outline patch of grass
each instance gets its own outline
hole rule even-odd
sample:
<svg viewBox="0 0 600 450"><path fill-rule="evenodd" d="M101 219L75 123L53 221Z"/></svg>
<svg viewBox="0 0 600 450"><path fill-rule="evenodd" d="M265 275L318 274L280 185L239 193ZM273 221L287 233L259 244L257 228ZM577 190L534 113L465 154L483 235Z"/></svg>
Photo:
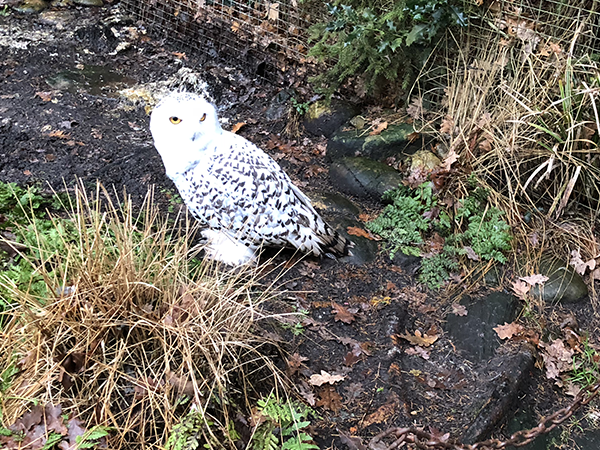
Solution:
<svg viewBox="0 0 600 450"><path fill-rule="evenodd" d="M119 203L113 202L109 193L98 184L96 191L89 193L81 186L77 187L71 209L66 215L49 215L48 219L54 228L61 226L69 232L57 232L50 241L43 236L50 231L30 214L27 223L15 232L33 236L19 254L41 278L46 289L39 289L3 274L0 284L13 306L0 315L4 319L3 338L0 342L0 371L5 389L2 395L3 424L11 424L29 410L32 403L61 405L65 414L79 418L88 430L113 429L107 440L110 448L133 447L143 449L163 448L176 425L191 411L199 411L209 427L204 427L198 441L201 446L216 448L236 448L230 427L232 410L250 410L253 398L260 398L262 389L283 388L283 381L264 349L270 343L256 334L254 329L265 317L260 304L271 296L269 285L259 288L256 270L229 271L208 261L190 262L199 250L192 248L188 239L195 231L192 221L178 220L185 228L175 228L159 215L150 192L140 212L136 213L128 197Z"/></svg>
<svg viewBox="0 0 600 450"><path fill-rule="evenodd" d="M600 355L594 347L590 345L589 337L584 337L582 340L582 352L576 352L573 356L573 369L568 381L577 385L584 389L597 381L600 376Z"/></svg>

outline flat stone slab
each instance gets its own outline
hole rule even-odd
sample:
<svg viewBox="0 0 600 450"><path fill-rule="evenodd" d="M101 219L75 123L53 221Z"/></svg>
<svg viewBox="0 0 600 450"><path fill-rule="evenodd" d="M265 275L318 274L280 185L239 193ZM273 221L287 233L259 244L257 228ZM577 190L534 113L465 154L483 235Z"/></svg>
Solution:
<svg viewBox="0 0 600 450"><path fill-rule="evenodd" d="M488 297L474 300L467 297L463 298L460 303L466 307L467 315L463 316L452 314L447 315L445 329L456 348L462 352L465 358L472 362L476 363L487 360L493 357L501 342L493 328L504 323L509 323L514 320L517 304L516 297L502 292L492 292Z"/></svg>

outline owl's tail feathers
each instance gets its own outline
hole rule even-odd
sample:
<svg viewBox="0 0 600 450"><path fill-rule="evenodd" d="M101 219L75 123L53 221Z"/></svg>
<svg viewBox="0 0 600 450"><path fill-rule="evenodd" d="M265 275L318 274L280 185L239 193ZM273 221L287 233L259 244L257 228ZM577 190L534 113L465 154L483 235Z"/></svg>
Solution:
<svg viewBox="0 0 600 450"><path fill-rule="evenodd" d="M325 227L324 233L319 236L322 243L321 248L322 254L327 256L332 255L338 257L351 255L350 249L354 247L354 243L343 236L326 224Z"/></svg>

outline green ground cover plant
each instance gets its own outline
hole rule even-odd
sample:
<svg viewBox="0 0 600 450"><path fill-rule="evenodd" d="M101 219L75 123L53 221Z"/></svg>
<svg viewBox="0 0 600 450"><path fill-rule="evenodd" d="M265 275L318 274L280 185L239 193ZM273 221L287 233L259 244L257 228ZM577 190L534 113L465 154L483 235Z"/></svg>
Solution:
<svg viewBox="0 0 600 450"><path fill-rule="evenodd" d="M475 187L474 180L470 180L471 188L467 197L458 203L455 209L448 208L440 203L431 182L427 182L414 189L404 186L385 193L383 200L389 203L378 217L367 224L367 228L384 239L384 248L392 258L399 251L405 254L423 257L419 276L419 280L432 288L440 288L449 277L451 273L459 269L458 259L465 256L472 260L491 261L502 263L508 261L504 253L511 249L511 238L510 227L504 219L504 213L489 204L487 191L480 187ZM436 237L436 250L425 251L427 240Z"/></svg>

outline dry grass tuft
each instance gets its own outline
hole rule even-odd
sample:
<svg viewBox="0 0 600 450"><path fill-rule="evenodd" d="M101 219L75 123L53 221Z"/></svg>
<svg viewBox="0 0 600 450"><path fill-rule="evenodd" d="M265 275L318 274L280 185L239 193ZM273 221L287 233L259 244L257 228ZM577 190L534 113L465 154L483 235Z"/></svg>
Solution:
<svg viewBox="0 0 600 450"><path fill-rule="evenodd" d="M448 59L446 77L435 68L424 72L416 95L439 103L441 112L424 125L444 143L437 150L443 155L454 151L460 156L454 167L456 176L451 177L445 189L458 199L466 197L468 178L474 176L479 184L489 190L491 201L507 213L507 218L517 236L515 250L537 260L546 251L568 261L572 250L579 249L584 260L597 257L600 251L593 236L594 224L600 210L600 152L598 134L600 127L597 99L600 89L600 64L585 56L575 58L578 42L585 30L585 20L578 26L573 24L573 19L564 16L565 28L572 34L553 40L542 41L535 45L496 31L481 32L472 47L464 46L458 58Z"/></svg>
<svg viewBox="0 0 600 450"><path fill-rule="evenodd" d="M28 258L47 282L47 296L35 296L5 281L3 285L15 303L14 308L5 313L7 324L1 332L0 349L0 373L15 361L20 372L0 398L4 425L9 425L31 408L33 402L61 405L63 412L80 419L89 427L96 424L115 428L109 443L110 448L162 448L171 430L192 405L214 424L204 427L206 441L220 440L220 446L233 447L226 439L229 422L227 403L242 406L252 393L250 384L260 380L265 391L283 386L277 371L265 354L270 344L255 333L256 322L265 318L260 307L270 294L257 290L257 271L230 272L204 261L194 266L188 237L195 228L185 220L184 230L177 230L159 215L149 193L139 216L134 213L130 200L117 205L100 185L92 197L80 186L76 191L68 220L73 225L74 233L62 236L65 251L60 254L44 251L44 239L38 239L40 259Z"/></svg>

